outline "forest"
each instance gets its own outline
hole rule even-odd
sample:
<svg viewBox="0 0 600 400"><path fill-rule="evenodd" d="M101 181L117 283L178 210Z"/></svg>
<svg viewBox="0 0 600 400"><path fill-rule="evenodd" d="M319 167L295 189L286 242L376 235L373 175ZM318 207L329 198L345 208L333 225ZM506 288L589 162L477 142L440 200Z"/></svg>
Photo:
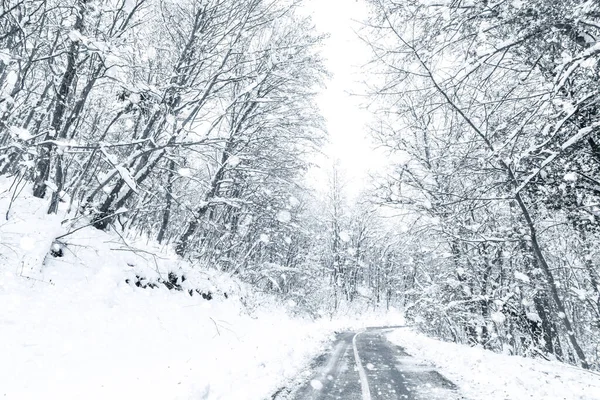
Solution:
<svg viewBox="0 0 600 400"><path fill-rule="evenodd" d="M594 0L364 0L370 8L356 36L370 48L371 61L363 66L364 106L373 118L364 131L386 158L386 169L373 172L371 182L358 196L348 196L348 178L335 162L327 166L328 188L316 191L305 179L327 139L326 121L316 102L330 76L322 49L327 36L316 29L301 0L0 0L0 177L10 180L11 207L1 210L5 221L26 190L47 204L47 215L57 215L69 233L88 227L154 242L198 268L229 273L261 290L295 302L309 315L334 315L372 309L399 309L425 334L502 353L561 361L588 369L600 370L600 3ZM54 238L53 252L69 247L69 234Z"/></svg>

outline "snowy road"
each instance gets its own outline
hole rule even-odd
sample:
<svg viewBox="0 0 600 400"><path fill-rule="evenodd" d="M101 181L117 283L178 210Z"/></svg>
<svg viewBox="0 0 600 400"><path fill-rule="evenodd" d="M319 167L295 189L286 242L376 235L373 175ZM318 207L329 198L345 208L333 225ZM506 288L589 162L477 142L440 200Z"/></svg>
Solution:
<svg viewBox="0 0 600 400"><path fill-rule="evenodd" d="M398 399L407 400L456 400L464 398L456 391L455 386L432 368L418 363L400 348L386 340L385 333L395 328L371 328L364 331L343 333L339 335L331 351L321 356L316 360L312 374L305 382L298 384L296 388L282 390L272 398L276 400L394 400Z"/></svg>

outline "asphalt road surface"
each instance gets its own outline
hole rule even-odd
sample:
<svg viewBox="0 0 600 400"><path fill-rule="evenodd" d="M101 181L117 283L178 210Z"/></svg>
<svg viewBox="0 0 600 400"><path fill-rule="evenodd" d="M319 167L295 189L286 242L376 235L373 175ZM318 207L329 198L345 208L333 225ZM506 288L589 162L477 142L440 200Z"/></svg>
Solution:
<svg viewBox="0 0 600 400"><path fill-rule="evenodd" d="M396 328L390 327L372 328L359 332L348 332L339 334L330 351L316 359L311 370L306 372L292 387L283 388L272 396L272 400L425 400L458 400L463 398L457 390L456 386L430 367L418 363L401 348L386 340L385 333Z"/></svg>

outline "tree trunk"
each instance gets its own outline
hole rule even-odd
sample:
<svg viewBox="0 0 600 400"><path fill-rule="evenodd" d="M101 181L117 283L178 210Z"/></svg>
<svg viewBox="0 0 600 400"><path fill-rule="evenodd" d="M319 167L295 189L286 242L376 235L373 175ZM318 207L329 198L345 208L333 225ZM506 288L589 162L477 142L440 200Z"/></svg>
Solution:
<svg viewBox="0 0 600 400"><path fill-rule="evenodd" d="M60 84L57 94L55 108L51 123L51 130L45 137L46 141L53 139L61 132L61 125L67 106L66 102L76 75L77 65L77 60L80 46L78 41L71 41L67 57L67 65ZM46 182L49 180L52 153L54 152L54 146L49 143L40 147L40 156L37 165L37 176L34 184L33 195L38 198L45 197L47 186ZM80 0L75 23L73 27L75 31L81 31L83 27L85 9L85 5L90 0ZM55 212L55 198L49 208L48 213ZM62 172L56 178L62 180ZM62 187L62 182L57 182L58 186Z"/></svg>
<svg viewBox="0 0 600 400"><path fill-rule="evenodd" d="M157 238L158 243L161 244L163 240L169 223L171 211L172 201L172 193L174 176L175 162L174 160L171 160L169 164L169 172L167 178L165 205L160 229Z"/></svg>
<svg viewBox="0 0 600 400"><path fill-rule="evenodd" d="M582 368L589 369L589 365L586 358L585 354L577 341L573 327L563 303L558 292L558 288L551 270L539 245L537 237L537 231L527 207L524 202L520 193L516 193L515 197L518 203L530 232L530 237L534 254L538 262L546 277L551 296L556 306L561 319L567 331L567 335L572 346L579 359ZM515 183L517 181L509 168L510 176Z"/></svg>

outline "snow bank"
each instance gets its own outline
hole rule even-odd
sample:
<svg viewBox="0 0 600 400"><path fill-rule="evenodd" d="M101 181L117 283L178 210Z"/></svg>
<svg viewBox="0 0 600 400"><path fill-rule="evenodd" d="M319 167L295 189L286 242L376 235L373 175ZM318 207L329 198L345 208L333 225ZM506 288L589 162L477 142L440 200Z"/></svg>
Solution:
<svg viewBox="0 0 600 400"><path fill-rule="evenodd" d="M468 398L474 400L484 399L489 400L523 400L527 399L562 400L600 400L600 375L567 365L555 362L498 354L482 349L434 340L406 329L398 329L388 335L389 340L405 349L418 360L435 366L437 370L460 387L461 392Z"/></svg>
<svg viewBox="0 0 600 400"><path fill-rule="evenodd" d="M5 220L12 193L6 190L10 182L0 178L0 305L0 397L8 399L32 399L49 398L72 399L264 399L296 375L324 345L332 329L298 317L292 318L287 310L272 297L258 294L237 280L224 274L193 268L159 249L90 228L83 228L55 243L54 238L66 232L61 222L65 215L47 217L47 202L29 197L30 187L23 190ZM170 272L177 278L174 284L182 290L167 290ZM62 253L62 258L50 255L51 249Z"/></svg>
<svg viewBox="0 0 600 400"><path fill-rule="evenodd" d="M169 293L166 289L146 291L114 283L111 272L104 268L86 284L75 284L70 287L24 282L13 275L4 275L0 292L0 302L3 306L0 339L0 397L21 399L57 398L66 399L146 398L151 399L260 399L265 397L286 379L293 377L319 347L324 335L310 324L295 320L278 310L256 313L252 317L241 314L236 306L220 301L208 301Z"/></svg>

